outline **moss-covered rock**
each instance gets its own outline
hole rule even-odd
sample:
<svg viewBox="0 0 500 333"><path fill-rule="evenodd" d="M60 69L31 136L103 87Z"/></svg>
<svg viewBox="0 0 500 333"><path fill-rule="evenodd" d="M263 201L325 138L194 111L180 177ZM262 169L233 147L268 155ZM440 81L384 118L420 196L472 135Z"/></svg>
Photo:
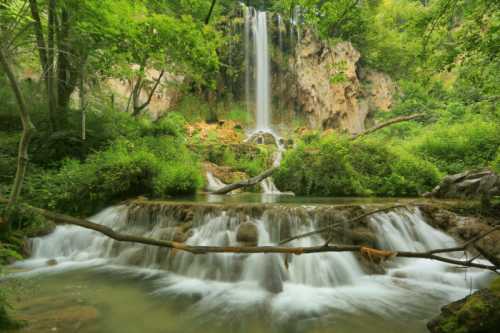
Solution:
<svg viewBox="0 0 500 333"><path fill-rule="evenodd" d="M500 279L496 279L492 284L490 288L480 290L467 297L447 305L442 308L439 316L430 321L427 326L431 333L490 333L497 332L500 327Z"/></svg>

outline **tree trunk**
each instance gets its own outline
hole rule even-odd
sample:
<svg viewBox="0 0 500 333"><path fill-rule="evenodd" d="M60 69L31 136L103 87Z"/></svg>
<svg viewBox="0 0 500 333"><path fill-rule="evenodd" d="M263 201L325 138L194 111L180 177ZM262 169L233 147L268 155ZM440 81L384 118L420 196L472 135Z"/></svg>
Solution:
<svg viewBox="0 0 500 333"><path fill-rule="evenodd" d="M48 16L47 45L48 46L47 53L47 90L49 109L49 116L53 131L57 131L60 127L57 115L57 108L56 83L55 56L55 38L56 4L56 0L49 0Z"/></svg>
<svg viewBox="0 0 500 333"><path fill-rule="evenodd" d="M49 54L44 37L40 16L38 7L37 0L29 0L34 29L35 33L38 52L42 71L41 78L45 83L48 105L48 113L51 130L54 131L56 127L55 104L54 99L50 97L54 94L51 82L50 72L53 65L53 59L49 61ZM49 27L50 25L50 19L49 21Z"/></svg>
<svg viewBox="0 0 500 333"><path fill-rule="evenodd" d="M9 205L12 205L16 203L20 195L28 162L28 148L31 137L35 130L35 128L31 120L16 77L2 49L0 47L0 64L8 78L19 108L23 129L18 151L17 168L16 174L13 185L11 195L10 193Z"/></svg>

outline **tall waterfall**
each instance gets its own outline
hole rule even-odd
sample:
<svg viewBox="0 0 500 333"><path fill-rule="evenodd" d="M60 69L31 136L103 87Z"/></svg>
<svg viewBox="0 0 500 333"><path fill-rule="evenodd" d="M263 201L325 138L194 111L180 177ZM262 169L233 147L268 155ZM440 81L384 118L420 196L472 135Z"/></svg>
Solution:
<svg viewBox="0 0 500 333"><path fill-rule="evenodd" d="M248 107L255 106L256 127L254 131L271 132L271 78L270 71L269 34L267 24L268 17L266 12L257 10L251 7L242 6L245 18L244 42L245 58L245 93ZM255 92L255 96L251 96L252 77ZM253 103L251 103L252 97L254 97Z"/></svg>
<svg viewBox="0 0 500 333"><path fill-rule="evenodd" d="M256 68L256 78L255 82L256 98L256 130L266 132L270 131L270 113L271 109L270 100L270 66L268 41L267 18L267 12L257 11L253 28L255 48Z"/></svg>

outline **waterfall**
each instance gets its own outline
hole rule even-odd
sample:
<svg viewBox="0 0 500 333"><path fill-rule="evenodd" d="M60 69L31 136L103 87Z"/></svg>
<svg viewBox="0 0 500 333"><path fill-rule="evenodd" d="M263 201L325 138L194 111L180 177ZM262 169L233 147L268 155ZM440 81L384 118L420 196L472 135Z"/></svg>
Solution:
<svg viewBox="0 0 500 333"><path fill-rule="evenodd" d="M267 13L263 11L257 11L254 21L253 30L255 47L256 71L255 89L256 93L256 131L271 132L270 119L270 66L268 42L267 17Z"/></svg>
<svg viewBox="0 0 500 333"><path fill-rule="evenodd" d="M217 190L227 185L211 173L213 172L207 171L206 174L207 183L206 190L212 192Z"/></svg>

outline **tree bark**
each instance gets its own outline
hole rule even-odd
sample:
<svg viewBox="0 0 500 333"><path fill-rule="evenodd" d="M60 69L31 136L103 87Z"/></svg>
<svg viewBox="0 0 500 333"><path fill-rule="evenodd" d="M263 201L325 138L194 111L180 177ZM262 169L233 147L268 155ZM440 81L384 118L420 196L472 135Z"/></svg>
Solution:
<svg viewBox="0 0 500 333"><path fill-rule="evenodd" d="M277 168L278 167L273 167L254 177L245 180L230 184L217 190L211 193L216 194L226 194L237 189L242 188L248 187L256 184L260 182L266 178L272 175L273 173Z"/></svg>
<svg viewBox="0 0 500 333"><path fill-rule="evenodd" d="M28 162L28 148L31 137L35 130L35 128L31 120L23 97L19 85L18 81L2 49L0 47L0 64L8 78L16 99L18 106L22 123L23 130L18 150L17 169L9 201L9 205L13 205L17 202L20 195Z"/></svg>

